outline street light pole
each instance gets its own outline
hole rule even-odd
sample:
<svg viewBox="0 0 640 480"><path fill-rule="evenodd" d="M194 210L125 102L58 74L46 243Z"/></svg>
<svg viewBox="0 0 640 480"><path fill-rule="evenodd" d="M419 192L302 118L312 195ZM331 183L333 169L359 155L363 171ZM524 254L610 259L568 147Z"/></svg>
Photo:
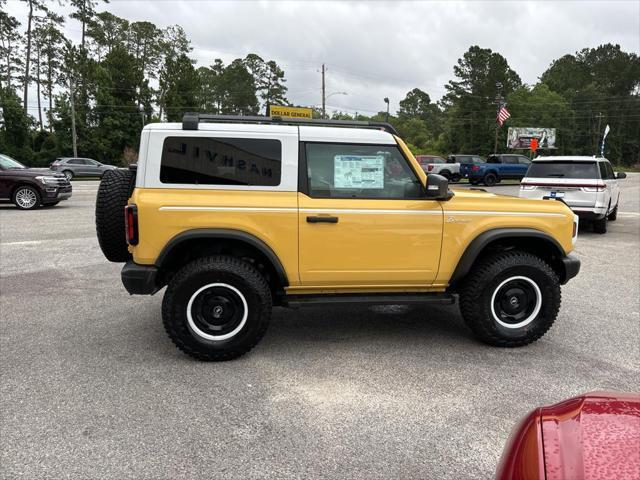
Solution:
<svg viewBox="0 0 640 480"><path fill-rule="evenodd" d="M385 96L384 101L386 104L386 115L385 120L388 124L389 118L389 98Z"/></svg>

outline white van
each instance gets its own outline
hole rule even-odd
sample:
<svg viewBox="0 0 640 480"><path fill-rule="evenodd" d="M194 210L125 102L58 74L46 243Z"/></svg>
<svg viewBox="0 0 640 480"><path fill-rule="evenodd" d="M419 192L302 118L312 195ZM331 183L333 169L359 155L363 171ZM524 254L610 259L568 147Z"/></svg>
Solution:
<svg viewBox="0 0 640 480"><path fill-rule="evenodd" d="M614 172L610 162L605 158L581 156L555 156L551 157L537 157L533 161L521 183L519 197L533 199L554 198L563 200L581 219L593 222L594 231L598 233L606 233L608 220L616 220L617 215L620 192L617 180L626 178L626 174L622 172L618 173Z"/></svg>

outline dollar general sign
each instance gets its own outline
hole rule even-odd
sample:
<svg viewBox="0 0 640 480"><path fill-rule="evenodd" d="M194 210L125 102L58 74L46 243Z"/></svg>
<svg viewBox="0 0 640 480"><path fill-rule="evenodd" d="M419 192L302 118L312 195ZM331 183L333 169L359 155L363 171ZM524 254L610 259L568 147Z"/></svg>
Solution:
<svg viewBox="0 0 640 480"><path fill-rule="evenodd" d="M270 105L269 108L269 116L273 117L292 118L312 118L312 108Z"/></svg>

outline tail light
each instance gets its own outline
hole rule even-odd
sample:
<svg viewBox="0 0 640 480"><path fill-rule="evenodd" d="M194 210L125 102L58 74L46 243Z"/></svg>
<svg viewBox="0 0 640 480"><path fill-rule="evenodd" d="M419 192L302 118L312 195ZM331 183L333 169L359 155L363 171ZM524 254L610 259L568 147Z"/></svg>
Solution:
<svg viewBox="0 0 640 480"><path fill-rule="evenodd" d="M473 171L477 171L481 168L477 165L472 165L471 170Z"/></svg>
<svg viewBox="0 0 640 480"><path fill-rule="evenodd" d="M126 242L130 245L138 245L138 220L137 205L126 205L125 208L125 224Z"/></svg>
<svg viewBox="0 0 640 480"><path fill-rule="evenodd" d="M431 164L427 166L427 170L430 171L432 171L434 166Z"/></svg>

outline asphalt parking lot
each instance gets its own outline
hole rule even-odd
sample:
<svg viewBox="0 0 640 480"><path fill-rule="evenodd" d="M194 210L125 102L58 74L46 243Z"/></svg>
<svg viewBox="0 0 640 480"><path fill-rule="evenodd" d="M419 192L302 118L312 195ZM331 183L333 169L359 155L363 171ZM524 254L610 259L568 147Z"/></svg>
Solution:
<svg viewBox="0 0 640 480"><path fill-rule="evenodd" d="M536 344L518 349L493 349L474 340L454 307L312 307L300 310L277 309L265 339L247 356L228 363L198 363L180 353L165 335L160 318L162 292L152 297L130 297L120 283L120 265L107 262L98 248L93 221L97 182L74 182L74 197L56 207L23 213L12 206L0 206L0 473L3 478L203 478L427 478L454 479L491 477L511 428L530 409L591 390L640 391L640 174L631 174L623 182L620 214L604 237L582 228L575 250L583 262L580 275L563 288L563 306L554 328ZM517 186L498 186L488 190L517 196Z"/></svg>

